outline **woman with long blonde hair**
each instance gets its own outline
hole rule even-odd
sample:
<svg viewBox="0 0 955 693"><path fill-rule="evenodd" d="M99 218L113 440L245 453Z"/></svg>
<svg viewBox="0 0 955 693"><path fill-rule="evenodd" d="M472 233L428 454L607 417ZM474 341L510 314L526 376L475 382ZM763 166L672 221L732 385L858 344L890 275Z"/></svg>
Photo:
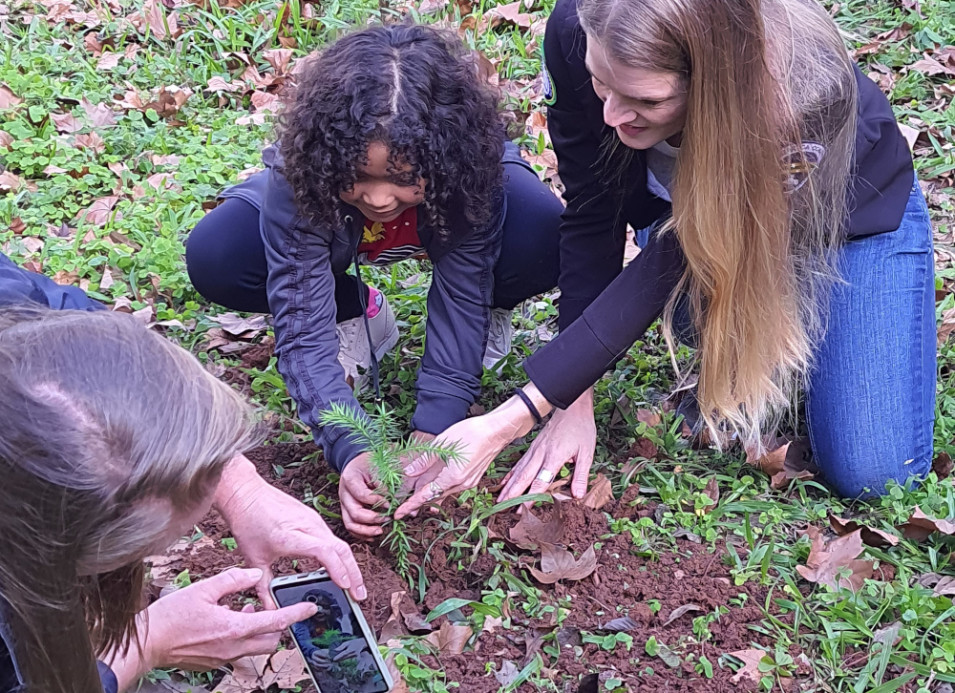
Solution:
<svg viewBox="0 0 955 693"><path fill-rule="evenodd" d="M931 464L936 369L932 240L928 211L914 175L912 160L885 96L852 64L834 22L814 0L559 0L547 26L545 86L549 105L549 124L567 204L561 231L560 336L525 362L531 383L493 412L447 429L442 438L461 442L468 460L445 470L398 511L401 516L427 501L476 484L498 451L555 408L556 413L511 473L501 498L544 490L566 462L577 462L571 490L578 497L585 492L595 444L592 386L661 315L671 354L678 338L694 345L700 419L718 441L736 440L757 451L804 394L808 428L817 466L836 491L849 498L884 492L886 482L926 474ZM621 272L627 225L641 231L641 253ZM415 460L409 473L423 474L431 461Z"/></svg>

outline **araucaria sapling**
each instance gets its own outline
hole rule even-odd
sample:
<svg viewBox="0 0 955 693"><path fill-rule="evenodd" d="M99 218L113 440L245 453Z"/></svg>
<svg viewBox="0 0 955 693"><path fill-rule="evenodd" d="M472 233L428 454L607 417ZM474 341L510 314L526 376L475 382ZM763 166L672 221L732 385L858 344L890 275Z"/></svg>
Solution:
<svg viewBox="0 0 955 693"><path fill-rule="evenodd" d="M461 457L457 445L443 445L430 441L421 441L401 435L401 429L394 414L383 404L378 405L373 415L365 416L341 403L332 403L329 409L325 410L320 417L323 426L337 426L346 429L352 439L366 448L371 472L378 485L377 493L385 499L387 507L380 509L391 517L402 502L411 494L413 489L405 487L403 464L418 456L424 455L438 458L445 462L460 461ZM411 550L411 540L406 531L405 521L392 519L388 533L383 540L384 544L393 554L399 574L411 583L409 554Z"/></svg>

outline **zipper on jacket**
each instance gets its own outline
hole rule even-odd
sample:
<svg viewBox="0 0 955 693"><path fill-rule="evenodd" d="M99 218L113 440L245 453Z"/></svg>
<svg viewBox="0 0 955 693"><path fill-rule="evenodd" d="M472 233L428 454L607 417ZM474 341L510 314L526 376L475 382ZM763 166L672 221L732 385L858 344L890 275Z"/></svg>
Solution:
<svg viewBox="0 0 955 693"><path fill-rule="evenodd" d="M358 246L361 240L361 234L353 249L353 261L358 287L359 300L362 311L362 316L368 342L371 361L370 365L375 395L375 403L380 404L383 400L380 388L379 363L375 353L367 310L367 301L368 291L362 281L358 256ZM349 227L353 222L351 215L346 215L344 221Z"/></svg>

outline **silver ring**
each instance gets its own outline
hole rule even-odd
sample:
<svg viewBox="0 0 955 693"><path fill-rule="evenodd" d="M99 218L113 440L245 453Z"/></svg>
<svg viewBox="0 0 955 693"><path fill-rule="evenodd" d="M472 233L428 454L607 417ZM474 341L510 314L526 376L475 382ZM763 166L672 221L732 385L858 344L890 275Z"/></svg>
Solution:
<svg viewBox="0 0 955 693"><path fill-rule="evenodd" d="M554 480L554 474L549 470L545 469L541 469L537 476L537 480L548 484Z"/></svg>
<svg viewBox="0 0 955 693"><path fill-rule="evenodd" d="M443 492L441 488L436 481L432 481L429 485L429 491L430 499L432 500L441 496Z"/></svg>

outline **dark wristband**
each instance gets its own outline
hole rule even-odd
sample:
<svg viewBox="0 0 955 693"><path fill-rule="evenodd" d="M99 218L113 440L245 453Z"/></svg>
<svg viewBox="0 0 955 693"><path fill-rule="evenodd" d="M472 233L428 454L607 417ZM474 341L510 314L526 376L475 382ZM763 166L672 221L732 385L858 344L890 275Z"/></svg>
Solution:
<svg viewBox="0 0 955 693"><path fill-rule="evenodd" d="M516 388L513 393L521 399L532 415L537 425L542 424L542 416L527 394L520 388Z"/></svg>

